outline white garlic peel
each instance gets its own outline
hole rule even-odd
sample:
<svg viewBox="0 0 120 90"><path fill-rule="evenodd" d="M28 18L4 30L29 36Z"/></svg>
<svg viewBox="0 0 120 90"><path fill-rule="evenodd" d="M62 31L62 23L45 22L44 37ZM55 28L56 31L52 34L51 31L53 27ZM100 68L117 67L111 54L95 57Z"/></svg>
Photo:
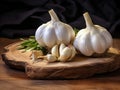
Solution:
<svg viewBox="0 0 120 90"><path fill-rule="evenodd" d="M56 45L55 46L53 46L53 48L52 48L51 53L53 56L57 56L58 55L58 58L57 61L62 61L63 62L72 60L75 55L76 55L76 51L75 48L73 47L73 45L66 46L62 43L63 44L57 45L57 48L56 48ZM56 52L56 53L55 53ZM56 55L55 54L56 54Z"/></svg>
<svg viewBox="0 0 120 90"><path fill-rule="evenodd" d="M95 25L93 24L91 19L88 13L89 12L87 12L83 14L86 24L86 28L79 31L78 34L77 34L73 44L75 48L79 51L84 55L89 56L93 55L95 53L99 53L97 54L102 53L103 53L110 47L111 47L113 41L112 38L111 34L103 27L98 25Z"/></svg>
<svg viewBox="0 0 120 90"><path fill-rule="evenodd" d="M67 45L71 43L74 39L75 37L75 33L73 29L70 25L64 23L59 20L56 14L53 10L53 9L49 11L50 17L51 15L51 19L50 21L46 23L41 25L41 27L40 25L36 31L35 36L35 37L37 41L40 45L41 46L45 47L46 45L48 48L52 48L54 45L58 44L63 43Z"/></svg>
<svg viewBox="0 0 120 90"><path fill-rule="evenodd" d="M33 61L38 59L40 57L38 56L43 56L43 52L40 50L33 50L31 56L31 58Z"/></svg>

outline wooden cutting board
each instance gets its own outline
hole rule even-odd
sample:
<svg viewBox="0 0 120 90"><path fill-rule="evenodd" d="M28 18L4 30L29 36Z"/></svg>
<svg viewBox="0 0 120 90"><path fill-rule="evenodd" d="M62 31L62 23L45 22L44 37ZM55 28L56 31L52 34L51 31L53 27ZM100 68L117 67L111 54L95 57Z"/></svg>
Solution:
<svg viewBox="0 0 120 90"><path fill-rule="evenodd" d="M32 79L69 79L86 78L92 76L95 74L105 73L107 72L111 72L120 68L120 52L119 50L114 48L110 48L104 55L95 57L88 57L80 55L76 55L76 56L72 61L68 62L61 62L47 63L46 61L42 60L41 59L36 61L32 61L30 57L31 53L30 51L28 52L24 52L24 53L20 50L17 49L20 42L18 42L9 45L5 47L6 51L6 52L2 54L2 58L6 65L7 65L12 68L19 70L25 70L26 75Z"/></svg>

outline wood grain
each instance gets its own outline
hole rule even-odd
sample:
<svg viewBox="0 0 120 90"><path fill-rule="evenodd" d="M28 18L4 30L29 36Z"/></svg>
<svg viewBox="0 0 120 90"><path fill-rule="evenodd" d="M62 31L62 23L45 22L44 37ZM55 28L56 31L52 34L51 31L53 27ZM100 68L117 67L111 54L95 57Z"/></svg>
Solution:
<svg viewBox="0 0 120 90"><path fill-rule="evenodd" d="M69 80L32 80L27 77L25 73L20 71L9 68L5 65L0 56L0 90L8 90L12 89L17 90L63 90L61 89L66 90L120 90L120 69L117 70L109 73L100 74L94 75L94 77L87 78L85 79ZM0 53L1 55L4 51L3 47L5 47L5 46L15 42L20 40L18 39L12 39L4 38L0 38L0 43L1 41L0 48ZM120 49L120 39L114 39L113 46L114 47L118 49Z"/></svg>
<svg viewBox="0 0 120 90"><path fill-rule="evenodd" d="M94 75L95 74L110 72L118 69L119 67L120 69L120 54L119 50L115 49L116 48L111 48L104 54L98 57L86 57L81 55L77 55L71 62L59 62L49 63L43 60L32 61L30 58L31 53L30 51L26 52L23 53L22 51L17 49L20 44L20 42L16 43L14 43L7 46L4 48L8 51L2 55L3 60L8 66L16 69L25 70L27 76L33 79L71 79L86 78Z"/></svg>

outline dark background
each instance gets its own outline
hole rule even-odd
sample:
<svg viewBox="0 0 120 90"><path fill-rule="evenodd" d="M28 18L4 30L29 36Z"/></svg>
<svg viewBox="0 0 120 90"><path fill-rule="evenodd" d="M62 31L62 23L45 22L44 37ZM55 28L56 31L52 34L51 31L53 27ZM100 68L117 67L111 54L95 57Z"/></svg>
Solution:
<svg viewBox="0 0 120 90"><path fill-rule="evenodd" d="M120 38L120 30L119 32L120 26L120 3L116 0L0 0L0 37L16 38L23 37L27 37L31 35L34 35L37 28L43 23L45 23L50 20L50 17L47 10L54 9L61 21L62 21L69 24L74 28L76 28L80 29L85 28L85 23L82 14L87 11L88 11L92 19L95 24L98 24L108 29L108 30L112 35L115 38Z"/></svg>

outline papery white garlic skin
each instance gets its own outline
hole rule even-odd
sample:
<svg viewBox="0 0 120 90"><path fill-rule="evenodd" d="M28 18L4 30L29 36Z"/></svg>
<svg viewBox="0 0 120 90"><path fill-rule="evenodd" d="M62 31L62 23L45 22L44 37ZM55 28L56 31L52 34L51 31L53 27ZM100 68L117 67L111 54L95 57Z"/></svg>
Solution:
<svg viewBox="0 0 120 90"><path fill-rule="evenodd" d="M40 45L44 47L45 46L50 47L48 48L52 48L54 45L58 44L63 43L67 45L74 40L75 35L74 31L71 26L60 21L59 20L57 16L53 10L50 10L49 13L51 17L51 21L50 21L45 24L41 24L43 25L39 26L37 30L36 29L35 37L37 41Z"/></svg>
<svg viewBox="0 0 120 90"><path fill-rule="evenodd" d="M104 53L108 48L112 46L112 42L113 42L111 34L103 27L98 25L95 25L93 24L91 19L88 13L83 14L84 17L86 22L86 28L79 31L75 39L73 45L74 43L75 48L83 54L83 55L90 56L94 53L99 53L97 54L101 53Z"/></svg>
<svg viewBox="0 0 120 90"><path fill-rule="evenodd" d="M40 50L33 50L31 56L31 57L32 60L36 60L40 57L38 56L43 56L43 52Z"/></svg>

